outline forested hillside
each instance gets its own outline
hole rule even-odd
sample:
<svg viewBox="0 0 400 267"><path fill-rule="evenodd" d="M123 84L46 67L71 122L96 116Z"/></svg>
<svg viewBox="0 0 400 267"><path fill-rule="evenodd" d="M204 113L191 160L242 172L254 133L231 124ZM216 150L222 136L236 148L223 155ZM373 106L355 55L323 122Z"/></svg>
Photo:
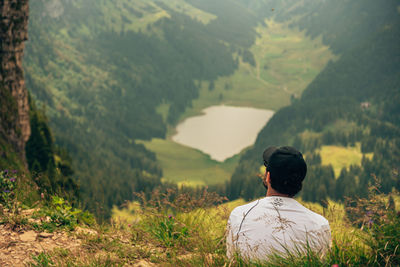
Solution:
<svg viewBox="0 0 400 267"><path fill-rule="evenodd" d="M383 192L389 193L393 188L400 189L399 176L398 171L400 167L400 105L400 15L397 1L325 1L312 16L308 15L300 19L298 23L314 36L322 34L325 42L331 46L340 56L338 60L329 64L306 89L301 98L276 113L259 135L253 149L249 151L241 158L241 162L227 187L228 194L231 199L241 196L249 199L262 195L263 191L260 179L255 175L262 164L262 151L269 145L294 145L305 153L307 162L310 166L301 197L307 200L324 202L327 197L341 200L347 196L366 196L368 186L372 184L374 175L381 180ZM360 165L342 169L340 176L335 178L332 166L321 164L320 148L327 145L345 146L355 146L361 144L361 153L373 153L373 159L364 156ZM354 15L362 19L353 20Z"/></svg>
<svg viewBox="0 0 400 267"><path fill-rule="evenodd" d="M339 2L329 1L226 0L216 1L179 0L147 1L44 0L31 2L30 36L25 57L25 68L28 87L40 110L44 110L53 129L55 145L67 148L75 171L70 177L79 184L84 203L98 214L106 215L111 207L132 198L133 192L144 191L148 193L161 184L162 171L154 153L134 141L155 138L165 138L168 127L174 126L206 84L211 92L215 86L230 88L229 80L223 81L220 77L228 77L244 64L259 74L252 75L261 82L264 75L273 81L267 72L271 59L266 56L262 59L254 58L253 45L263 30L268 31L268 23L281 22L297 30L304 30L310 38L321 38L337 54L338 60L332 61L308 87L301 98L296 98L303 88L296 88L292 96L292 105L279 111L260 134L254 147L245 154L228 187L221 190L231 198L243 196L249 199L264 192L256 186L260 151L270 144L293 144L304 150L311 165L309 181L320 172L326 181L318 198L305 191L303 196L307 199L320 201L328 197L342 198L341 184L347 183L348 171L357 172L356 186L350 188L360 188L370 180L369 170L359 166L346 171L336 180L332 167L321 165L320 149L325 145L360 146L363 153L372 153L381 159L378 152L397 145L392 137L398 134L398 29L399 13L396 1ZM393 187L393 176L373 171L387 182L386 191ZM316 69L307 65L304 76L315 77ZM377 159L372 162L391 166L396 163ZM303 61L297 54L292 54L293 65ZM279 89L289 100L286 85L280 85ZM373 166L366 155L362 166ZM299 71L295 67L285 72ZM362 189L353 189L362 195Z"/></svg>
<svg viewBox="0 0 400 267"><path fill-rule="evenodd" d="M99 214L107 214L110 206L120 204L126 199L131 199L134 191L149 191L160 184L161 171L154 154L145 149L143 145L135 144L135 139L149 139L153 137L165 137L167 124L175 124L179 116L198 94L199 86L195 81L214 81L220 76L232 74L239 62L234 53L250 46L256 37L254 28L260 20L248 9L236 1L222 1L217 5L209 5L202 1L105 1L91 0L65 1L46 0L31 2L30 35L25 58L25 67L27 84L39 106L45 109L54 132L55 143L67 148L72 158L73 166L76 171L74 176L80 185L84 202ZM157 111L160 106L164 107L163 118Z"/></svg>

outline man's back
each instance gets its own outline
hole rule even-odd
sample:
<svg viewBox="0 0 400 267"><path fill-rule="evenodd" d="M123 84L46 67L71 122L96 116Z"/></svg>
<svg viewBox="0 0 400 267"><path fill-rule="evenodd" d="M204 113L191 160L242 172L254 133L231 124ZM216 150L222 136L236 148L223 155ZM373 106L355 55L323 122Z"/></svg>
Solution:
<svg viewBox="0 0 400 267"><path fill-rule="evenodd" d="M308 247L314 251L324 252L328 248L331 238L329 223L325 218L311 211L303 206L294 199L289 197L274 196L270 196L236 208L232 212L228 221L227 252L229 258L237 251L241 256L249 260L265 260L273 253L287 253L287 251L303 251Z"/></svg>

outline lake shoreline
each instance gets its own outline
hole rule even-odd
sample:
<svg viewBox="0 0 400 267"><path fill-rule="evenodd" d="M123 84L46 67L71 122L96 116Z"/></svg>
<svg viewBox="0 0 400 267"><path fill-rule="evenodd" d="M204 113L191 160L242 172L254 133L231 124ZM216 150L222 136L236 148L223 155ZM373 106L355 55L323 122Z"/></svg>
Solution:
<svg viewBox="0 0 400 267"><path fill-rule="evenodd" d="M178 124L175 129L175 134L171 136L171 140L179 144L187 146L198 150L210 156L211 159L219 162L223 162L228 159L239 153L244 149L254 144L256 138L259 132L267 123L274 113L272 110L258 109L251 107L240 107L224 105L214 105L201 110L203 114L187 118Z"/></svg>

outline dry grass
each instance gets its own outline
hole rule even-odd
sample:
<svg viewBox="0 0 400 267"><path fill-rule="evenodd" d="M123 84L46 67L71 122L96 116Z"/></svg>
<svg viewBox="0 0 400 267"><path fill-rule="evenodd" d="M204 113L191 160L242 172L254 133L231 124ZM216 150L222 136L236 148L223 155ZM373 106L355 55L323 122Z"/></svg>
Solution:
<svg viewBox="0 0 400 267"><path fill-rule="evenodd" d="M205 190L189 193L168 190L164 193L155 191L151 199L146 199L143 194L141 200L126 207L126 212L135 214L134 220L113 220L107 225L94 225L89 228L81 228L77 231L72 231L67 228L60 228L64 241L50 249L31 255L30 266L134 266L139 263L146 266L158 265L163 266L329 266L336 264L347 266L395 266L400 263L399 238L400 218L395 209L395 201L388 201L388 196L382 195L374 187L368 199L360 199L344 205L329 201L328 207L324 208L318 204L299 201L312 210L325 216L330 222L333 238L332 247L325 256L318 255L309 249L307 254L289 254L285 257L274 255L269 262L249 263L240 258L229 260L225 254L225 230L228 217L234 207L244 204L244 200L222 203L225 199ZM3 211L0 217L3 224L11 225L13 221L18 223L18 229L29 227L32 216L26 215L24 220ZM77 243L74 248L68 247L69 242ZM392 193L395 199L399 197L399 193ZM34 240L31 245L36 246Z"/></svg>

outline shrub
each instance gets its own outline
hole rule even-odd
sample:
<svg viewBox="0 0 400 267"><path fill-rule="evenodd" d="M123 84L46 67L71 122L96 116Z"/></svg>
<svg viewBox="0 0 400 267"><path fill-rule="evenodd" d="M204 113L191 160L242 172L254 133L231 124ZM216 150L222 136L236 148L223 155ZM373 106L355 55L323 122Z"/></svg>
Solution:
<svg viewBox="0 0 400 267"><path fill-rule="evenodd" d="M400 212L396 212L395 205L391 194L397 194L392 192L389 196L380 193L379 188L380 188L379 181L376 180L376 185L369 188L369 198L353 200L349 199L347 200L348 204L347 213L353 224L361 228L365 234L361 236L365 244L369 246L373 255L370 259L369 265L388 266L400 266Z"/></svg>
<svg viewBox="0 0 400 267"><path fill-rule="evenodd" d="M153 216L153 220L147 222L146 228L148 232L155 236L164 246L168 247L172 247L177 244L184 245L187 241L188 236L189 238L189 231L187 226L180 222L175 219L171 214L167 216Z"/></svg>
<svg viewBox="0 0 400 267"><path fill-rule="evenodd" d="M50 256L42 252L36 256L34 255L32 256L33 262L29 262L28 265L28 266L35 267L48 267L55 266L53 261L51 260Z"/></svg>
<svg viewBox="0 0 400 267"><path fill-rule="evenodd" d="M48 216L50 218L50 222L47 224L45 223L41 226L48 229L48 230L52 230L56 227L65 227L71 230L75 228L79 223L84 223L90 225L95 223L94 217L91 213L87 212L83 212L82 210L74 208L67 201L60 197L53 196L51 202L49 206L42 209L39 213L41 213L40 215Z"/></svg>
<svg viewBox="0 0 400 267"><path fill-rule="evenodd" d="M208 210L220 203L226 199L214 193L204 190L200 193L195 194L192 192L180 192L176 190L169 189L164 193L155 190L150 200L146 200L143 194L141 195L142 205L141 211L142 213L140 225L144 230L152 235L162 245L169 248L175 247L179 247L185 250L191 250L201 247L206 243L211 244L213 236L210 232L210 228L206 227L212 225ZM219 236L223 239L223 232ZM217 221L221 218L215 218Z"/></svg>
<svg viewBox="0 0 400 267"><path fill-rule="evenodd" d="M0 204L7 208L11 208L12 203L15 198L16 180L16 171L12 171L11 173L7 170L3 170L5 171L0 171Z"/></svg>

